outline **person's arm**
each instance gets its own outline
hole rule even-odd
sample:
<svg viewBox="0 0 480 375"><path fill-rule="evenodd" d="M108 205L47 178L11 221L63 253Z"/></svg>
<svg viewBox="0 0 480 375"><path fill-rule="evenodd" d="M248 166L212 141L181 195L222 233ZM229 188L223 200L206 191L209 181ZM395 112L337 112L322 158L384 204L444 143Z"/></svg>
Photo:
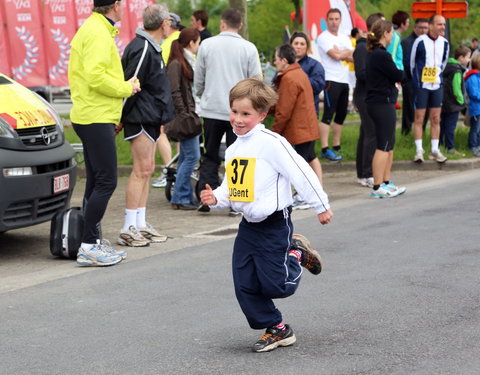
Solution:
<svg viewBox="0 0 480 375"><path fill-rule="evenodd" d="M366 82L366 65L367 51L365 43L360 44L362 45L357 45L353 55L354 61L355 75L357 80L362 82Z"/></svg>
<svg viewBox="0 0 480 375"><path fill-rule="evenodd" d="M457 100L458 104L463 105L465 102L462 90L462 73L460 72L456 72L453 77L452 81L452 85L453 93Z"/></svg>
<svg viewBox="0 0 480 375"><path fill-rule="evenodd" d="M182 70L181 66L179 62L174 60L167 66L167 73L170 84L172 98L177 116L183 114L187 114L188 110L185 106L181 91Z"/></svg>
<svg viewBox="0 0 480 375"><path fill-rule="evenodd" d="M88 35L84 43L84 56L89 56L83 60L85 77L91 89L100 93L105 96L117 98L124 98L129 97L134 93L132 83L124 80L115 79L107 73L110 68L111 70L112 56L111 48L105 48L111 43L109 35L105 36L101 35Z"/></svg>
<svg viewBox="0 0 480 375"><path fill-rule="evenodd" d="M466 90L470 99L472 99L476 101L480 101L480 81L476 76L476 74L467 79L466 84Z"/></svg>
<svg viewBox="0 0 480 375"><path fill-rule="evenodd" d="M260 62L260 58L257 50L256 47L253 47L254 51L252 49L252 52L249 57L248 66L247 76L250 78L260 78L260 80L263 76Z"/></svg>
<svg viewBox="0 0 480 375"><path fill-rule="evenodd" d="M204 91L205 87L205 82L206 68L205 57L204 53L205 47L200 46L197 56L195 66L194 80L194 84L195 92L198 97L201 97Z"/></svg>
<svg viewBox="0 0 480 375"><path fill-rule="evenodd" d="M309 80L311 85L313 89L314 96L318 95L325 87L325 71L321 63L313 59L310 60L314 63L312 63L312 67L308 75Z"/></svg>
<svg viewBox="0 0 480 375"><path fill-rule="evenodd" d="M339 61L345 61L352 62L353 60L353 50L349 49L340 50L337 46L334 46L334 47L327 51L328 56L329 56L333 59Z"/></svg>
<svg viewBox="0 0 480 375"><path fill-rule="evenodd" d="M292 115L296 102L299 92L298 87L295 82L291 82L287 77L283 76L279 85L278 90L279 99L275 107L275 117L272 129L275 133L283 134L286 127Z"/></svg>
<svg viewBox="0 0 480 375"><path fill-rule="evenodd" d="M389 78L392 83L401 82L404 76L403 74L403 70L398 69L398 68L393 60L392 56L388 53L383 52L383 57L382 61L378 61L379 70L383 72L385 76Z"/></svg>

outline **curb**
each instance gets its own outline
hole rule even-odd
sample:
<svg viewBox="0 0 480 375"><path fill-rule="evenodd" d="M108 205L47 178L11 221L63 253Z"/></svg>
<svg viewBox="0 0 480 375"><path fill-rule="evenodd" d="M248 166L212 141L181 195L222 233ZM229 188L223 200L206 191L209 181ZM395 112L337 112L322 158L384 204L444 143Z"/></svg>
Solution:
<svg viewBox="0 0 480 375"><path fill-rule="evenodd" d="M462 171L480 168L480 158L470 158L472 159L449 160L442 164L437 163L433 161L425 161L424 163L418 164L411 161L394 161L392 168L392 171L398 170L399 171L413 170L420 171L424 170L427 171L435 170L456 171ZM324 173L337 173L354 172L356 169L355 162L350 162L330 163L322 162L322 169ZM118 166L118 177L125 177L130 175L132 168L131 166ZM77 171L78 177L85 178L85 166L79 166ZM159 173L163 170L161 167L157 167L155 172Z"/></svg>

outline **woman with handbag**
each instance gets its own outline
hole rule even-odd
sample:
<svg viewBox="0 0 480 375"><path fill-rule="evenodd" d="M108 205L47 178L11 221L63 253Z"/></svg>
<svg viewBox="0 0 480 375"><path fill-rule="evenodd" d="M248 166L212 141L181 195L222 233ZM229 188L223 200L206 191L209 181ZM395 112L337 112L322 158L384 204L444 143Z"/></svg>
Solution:
<svg viewBox="0 0 480 375"><path fill-rule="evenodd" d="M194 201L193 188L190 182L190 176L200 158L199 136L202 130L200 118L195 111L195 102L192 87L195 62L195 58L200 42L200 34L195 28L186 28L181 31L178 39L173 42L167 67L167 72L170 83L176 115L172 121L165 125L165 131L170 140L180 141L180 153L178 162L175 186L171 201L172 209L195 210L197 205Z"/></svg>

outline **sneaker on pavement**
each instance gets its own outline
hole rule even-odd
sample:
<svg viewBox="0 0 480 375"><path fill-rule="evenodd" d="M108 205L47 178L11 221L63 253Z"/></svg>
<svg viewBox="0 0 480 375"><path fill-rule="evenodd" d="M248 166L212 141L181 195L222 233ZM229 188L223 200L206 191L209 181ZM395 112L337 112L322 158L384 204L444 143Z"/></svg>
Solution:
<svg viewBox="0 0 480 375"><path fill-rule="evenodd" d="M344 158L340 155L338 155L331 149L327 149L327 151L323 152L321 152L321 157L327 159L331 161L337 162L342 160Z"/></svg>
<svg viewBox="0 0 480 375"><path fill-rule="evenodd" d="M235 217L241 215L242 215L242 213L238 211L233 210L235 209L230 208L229 212L229 216L231 217Z"/></svg>
<svg viewBox="0 0 480 375"><path fill-rule="evenodd" d="M252 350L255 352L267 352L271 351L280 346L290 346L296 342L296 338L294 332L288 324L285 324L285 328L284 330L274 327L267 328L265 334L253 345Z"/></svg>
<svg viewBox="0 0 480 375"><path fill-rule="evenodd" d="M321 273L323 267L323 263L320 255L317 251L313 249L309 240L304 236L300 234L293 234L292 239L292 249L301 250L302 254L301 259L301 266L305 268L310 272L315 275L317 275Z"/></svg>
<svg viewBox="0 0 480 375"><path fill-rule="evenodd" d="M393 182L393 181L390 180L388 184L386 185L391 191L396 192L400 195L406 192L407 188L402 186L400 187L396 186Z"/></svg>
<svg viewBox="0 0 480 375"><path fill-rule="evenodd" d="M146 223L146 227L144 228L138 228L139 231L141 235L152 243L162 243L167 241L168 237L167 235L160 234L159 232L148 223Z"/></svg>
<svg viewBox="0 0 480 375"><path fill-rule="evenodd" d="M121 231L117 240L117 244L124 246L137 247L142 247L149 246L150 242L149 240L142 236L138 230L135 226L131 225L127 231Z"/></svg>
<svg viewBox="0 0 480 375"><path fill-rule="evenodd" d="M202 204L197 208L198 213L199 212L207 213L210 212L210 207L208 205Z"/></svg>
<svg viewBox="0 0 480 375"><path fill-rule="evenodd" d="M443 163L447 161L447 158L439 151L441 150L436 150L438 151L432 152L429 155L429 159L432 160L436 161L438 163Z"/></svg>
<svg viewBox="0 0 480 375"><path fill-rule="evenodd" d="M360 185L365 187L372 188L373 188L374 182L373 177L368 177L370 178L358 178L357 181Z"/></svg>
<svg viewBox="0 0 480 375"><path fill-rule="evenodd" d="M99 244L95 244L93 248L86 250L80 247L77 256L77 264L84 266L109 266L114 265L122 261L122 257L119 255L109 253L105 251L101 248Z"/></svg>
<svg viewBox="0 0 480 375"><path fill-rule="evenodd" d="M417 150L415 156L413 160L416 163L423 163L424 161L424 156L423 158L424 150Z"/></svg>
<svg viewBox="0 0 480 375"><path fill-rule="evenodd" d="M383 183L382 183L379 188L378 190L372 190L371 197L374 198L391 198L395 197L399 195L398 191L394 191L389 188L388 186Z"/></svg>
<svg viewBox="0 0 480 375"><path fill-rule="evenodd" d="M295 193L294 195L293 193L292 200L293 200L292 207L293 210L302 210L309 209L310 207L310 205L303 200L298 194L299 193Z"/></svg>
<svg viewBox="0 0 480 375"><path fill-rule="evenodd" d="M164 188L166 185L167 179L165 174L163 174L158 177L152 180L151 185L152 187L159 188Z"/></svg>
<svg viewBox="0 0 480 375"><path fill-rule="evenodd" d="M97 240L97 242L100 246L101 249L107 253L109 253L113 255L116 255L121 256L122 260L126 259L127 255L127 252L123 250L114 250L111 245L110 241L106 239L103 239L100 241Z"/></svg>

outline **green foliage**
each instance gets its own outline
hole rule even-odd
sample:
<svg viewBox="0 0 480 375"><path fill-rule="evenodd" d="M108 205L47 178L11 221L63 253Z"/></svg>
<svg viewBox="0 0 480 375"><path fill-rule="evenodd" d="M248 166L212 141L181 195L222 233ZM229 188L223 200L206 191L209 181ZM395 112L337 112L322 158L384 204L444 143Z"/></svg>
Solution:
<svg viewBox="0 0 480 375"><path fill-rule="evenodd" d="M249 32L250 40L256 45L259 52L263 53L269 58L273 55L275 48L282 43L284 32L284 26L287 24L292 32L293 24L290 18L290 13L294 11L294 6L291 1L265 0L254 0L248 2L248 12Z"/></svg>
<svg viewBox="0 0 480 375"><path fill-rule="evenodd" d="M178 0L175 9L175 13L179 15L182 21L182 24L188 27L190 22L191 15L193 12L191 2L190 0Z"/></svg>

